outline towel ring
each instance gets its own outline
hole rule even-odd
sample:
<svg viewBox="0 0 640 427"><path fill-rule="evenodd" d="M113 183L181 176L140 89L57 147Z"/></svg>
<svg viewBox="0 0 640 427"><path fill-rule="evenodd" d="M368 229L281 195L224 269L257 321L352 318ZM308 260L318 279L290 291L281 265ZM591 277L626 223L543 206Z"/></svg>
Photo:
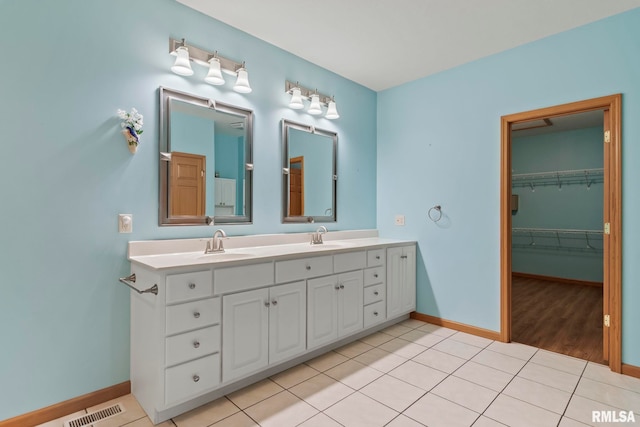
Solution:
<svg viewBox="0 0 640 427"><path fill-rule="evenodd" d="M430 218L433 222L437 222L441 220L442 216L442 212L441 207L440 205L436 205L429 209L428 214L429 220Z"/></svg>

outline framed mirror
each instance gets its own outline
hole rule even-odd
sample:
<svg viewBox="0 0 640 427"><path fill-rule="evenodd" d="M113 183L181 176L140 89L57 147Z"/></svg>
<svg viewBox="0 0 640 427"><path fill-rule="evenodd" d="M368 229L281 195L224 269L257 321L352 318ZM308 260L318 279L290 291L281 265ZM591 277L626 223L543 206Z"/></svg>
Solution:
<svg viewBox="0 0 640 427"><path fill-rule="evenodd" d="M226 224L252 223L252 131L253 111L204 98L160 87L160 158L159 225L191 225Z"/></svg>
<svg viewBox="0 0 640 427"><path fill-rule="evenodd" d="M283 154L283 223L318 222L336 222L337 156L337 133L282 119Z"/></svg>

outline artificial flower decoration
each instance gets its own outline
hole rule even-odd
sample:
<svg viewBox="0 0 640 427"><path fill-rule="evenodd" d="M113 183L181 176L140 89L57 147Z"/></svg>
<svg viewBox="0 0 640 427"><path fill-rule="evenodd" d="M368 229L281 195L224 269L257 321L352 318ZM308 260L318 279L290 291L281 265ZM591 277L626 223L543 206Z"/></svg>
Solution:
<svg viewBox="0 0 640 427"><path fill-rule="evenodd" d="M128 144L131 153L136 153L138 145L140 141L140 136L143 132L142 125L143 127L143 115L138 112L135 108L132 108L131 112L127 112L118 108L117 112L118 116L123 120L121 123L122 132Z"/></svg>

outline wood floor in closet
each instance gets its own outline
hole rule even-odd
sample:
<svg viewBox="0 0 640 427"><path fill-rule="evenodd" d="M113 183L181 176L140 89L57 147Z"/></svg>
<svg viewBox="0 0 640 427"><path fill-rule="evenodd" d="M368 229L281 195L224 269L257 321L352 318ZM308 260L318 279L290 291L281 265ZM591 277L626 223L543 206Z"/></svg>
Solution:
<svg viewBox="0 0 640 427"><path fill-rule="evenodd" d="M605 363L603 359L602 323L603 315L603 296L601 287L594 286L570 284L520 277L512 277L512 341L534 346L551 351L599 363Z"/></svg>

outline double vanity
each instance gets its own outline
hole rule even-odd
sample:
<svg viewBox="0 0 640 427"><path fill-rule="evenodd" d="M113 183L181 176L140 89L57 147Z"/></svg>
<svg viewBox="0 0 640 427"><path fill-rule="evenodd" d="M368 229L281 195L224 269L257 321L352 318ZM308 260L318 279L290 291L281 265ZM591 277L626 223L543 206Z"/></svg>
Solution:
<svg viewBox="0 0 640 427"><path fill-rule="evenodd" d="M129 253L132 275L125 281L140 292L131 292L131 374L132 392L154 423L158 423L404 319L416 308L416 242L379 238L376 231L364 230L315 234L305 233L224 238L211 244L211 239L199 239L129 242ZM206 247L219 249L222 244L224 251L205 251Z"/></svg>

